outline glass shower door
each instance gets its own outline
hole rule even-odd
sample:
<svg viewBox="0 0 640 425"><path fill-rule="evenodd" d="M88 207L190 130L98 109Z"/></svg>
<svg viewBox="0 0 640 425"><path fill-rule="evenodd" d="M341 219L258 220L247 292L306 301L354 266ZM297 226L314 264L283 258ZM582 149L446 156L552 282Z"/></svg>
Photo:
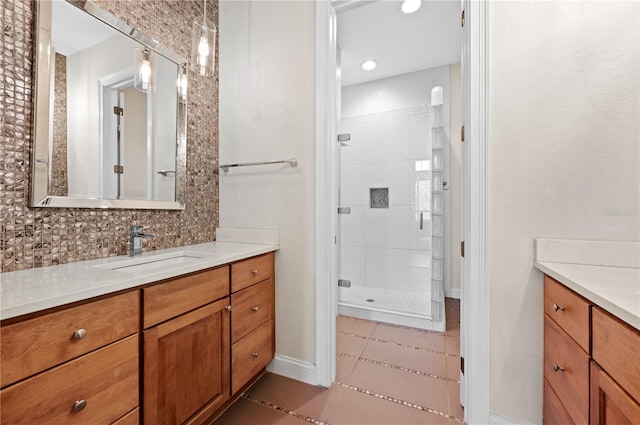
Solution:
<svg viewBox="0 0 640 425"><path fill-rule="evenodd" d="M341 133L350 133L350 141L339 144L339 205L342 209L339 215L339 278L350 281L350 287L339 287L340 306L356 307L420 318L429 318L431 313L432 259L432 164L430 140L430 114L427 108L414 108L341 119Z"/></svg>

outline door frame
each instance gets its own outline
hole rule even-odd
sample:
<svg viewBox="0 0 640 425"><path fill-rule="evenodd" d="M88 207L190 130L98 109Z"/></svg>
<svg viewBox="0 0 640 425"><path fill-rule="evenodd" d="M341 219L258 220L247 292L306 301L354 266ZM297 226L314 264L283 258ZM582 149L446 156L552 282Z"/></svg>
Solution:
<svg viewBox="0 0 640 425"><path fill-rule="evenodd" d="M463 30L462 69L465 140L463 147L463 169L462 236L465 243L465 256L462 260L461 352L465 359L465 374L461 384L465 403L465 423L489 423L489 284L488 271L489 246L488 113L488 1L460 0L465 12L465 24ZM329 0L316 1L316 189L315 233L316 241L316 384L328 387L335 381L336 354L337 272L336 249L337 223L336 162L337 148L336 79L336 12Z"/></svg>

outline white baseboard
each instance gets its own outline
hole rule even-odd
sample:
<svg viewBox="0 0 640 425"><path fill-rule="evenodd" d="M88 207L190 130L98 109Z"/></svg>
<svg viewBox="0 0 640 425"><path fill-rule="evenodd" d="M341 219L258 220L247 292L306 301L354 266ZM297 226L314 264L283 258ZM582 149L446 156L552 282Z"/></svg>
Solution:
<svg viewBox="0 0 640 425"><path fill-rule="evenodd" d="M280 355L276 355L272 362L267 367L267 371L293 379L313 385L317 385L316 366L312 364L288 357Z"/></svg>
<svg viewBox="0 0 640 425"><path fill-rule="evenodd" d="M461 289L459 288L452 288L449 297L452 298L457 299L461 299Z"/></svg>
<svg viewBox="0 0 640 425"><path fill-rule="evenodd" d="M494 413L490 413L489 417L489 421L490 425L524 425L524 423L522 422L517 421L513 419L502 416Z"/></svg>

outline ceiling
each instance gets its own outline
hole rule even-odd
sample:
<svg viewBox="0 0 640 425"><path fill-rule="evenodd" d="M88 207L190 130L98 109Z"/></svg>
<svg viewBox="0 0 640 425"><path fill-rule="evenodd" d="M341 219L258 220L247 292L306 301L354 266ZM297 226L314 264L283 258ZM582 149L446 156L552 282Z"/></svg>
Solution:
<svg viewBox="0 0 640 425"><path fill-rule="evenodd" d="M346 86L373 80L453 63L459 63L461 56L461 29L460 22L461 4L459 0L423 0L421 8L413 14L406 14L401 11L401 1L395 0L371 1L352 1L345 2L334 2L338 15L338 44L341 49L342 86ZM371 71L361 70L361 63L367 59L375 59L378 63L377 68Z"/></svg>
<svg viewBox="0 0 640 425"><path fill-rule="evenodd" d="M57 53L68 56L93 46L102 42L117 33L114 29L103 23L79 8L65 1L56 0L52 2L52 19L54 24L52 26L52 44L55 48Z"/></svg>

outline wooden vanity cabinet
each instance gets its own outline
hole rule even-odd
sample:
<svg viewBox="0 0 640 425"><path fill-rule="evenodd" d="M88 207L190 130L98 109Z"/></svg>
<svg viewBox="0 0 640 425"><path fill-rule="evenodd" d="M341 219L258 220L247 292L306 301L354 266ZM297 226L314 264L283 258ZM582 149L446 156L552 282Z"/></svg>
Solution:
<svg viewBox="0 0 640 425"><path fill-rule="evenodd" d="M559 402L561 406L571 419L573 423L582 424L588 424L589 418L589 302L549 277L545 275L544 286L544 378L545 382L544 401L545 406L551 406ZM545 424L562 423L553 421L551 417L544 417Z"/></svg>
<svg viewBox="0 0 640 425"><path fill-rule="evenodd" d="M543 423L548 424L588 424L609 425L640 424L640 332L577 294L545 274L544 319L544 404Z"/></svg>
<svg viewBox="0 0 640 425"><path fill-rule="evenodd" d="M1 349L0 362L0 424L5 425L25 424L132 425L141 423L148 425L206 425L240 394L240 390L258 377L275 354L275 294L274 253L269 253L222 266L162 281L121 293L31 316L3 321L0 336Z"/></svg>
<svg viewBox="0 0 640 425"><path fill-rule="evenodd" d="M231 281L231 288L232 324L231 329L232 341L231 352L232 356L231 365L231 391L233 395L239 391L267 366L274 357L275 351L275 297L274 254L270 253L261 256L255 257L232 264Z"/></svg>
<svg viewBox="0 0 640 425"><path fill-rule="evenodd" d="M598 307L593 307L592 314L592 354L593 360L591 366L591 424L640 424L640 332Z"/></svg>
<svg viewBox="0 0 640 425"><path fill-rule="evenodd" d="M179 278L143 289L143 322L147 325L153 325L144 330L143 403L143 420L146 425L173 424L203 424L231 397L229 390L230 362L229 266L214 269Z"/></svg>
<svg viewBox="0 0 640 425"><path fill-rule="evenodd" d="M139 419L138 411L139 397L139 291L131 291L3 325L0 334L1 341L2 387L0 394L0 421L3 425L24 424L110 424L130 418L125 424L137 424Z"/></svg>

